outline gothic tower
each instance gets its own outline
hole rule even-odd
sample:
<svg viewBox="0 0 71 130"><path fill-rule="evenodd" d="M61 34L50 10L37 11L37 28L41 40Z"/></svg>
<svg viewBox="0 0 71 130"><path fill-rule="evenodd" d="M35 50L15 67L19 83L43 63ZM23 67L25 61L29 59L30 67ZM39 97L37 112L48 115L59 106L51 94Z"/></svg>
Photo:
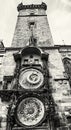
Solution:
<svg viewBox="0 0 71 130"><path fill-rule="evenodd" d="M71 130L71 96L70 92L71 78L71 73L70 68L71 70L71 65L70 58L65 57L65 53L67 57L68 56L71 56L71 47L69 46L65 48L66 47L54 46L53 41L48 21L46 13L47 8L46 4L42 2L41 4L35 5L34 4L28 5L19 4L17 8L19 12L19 13L16 26L14 35L13 37L12 46L7 48L4 47L3 42L1 42L0 47L0 59L2 58L2 62L0 61L0 70L1 68L0 77L0 105L4 106L3 111L1 107L1 115L2 115L0 120L1 124L1 130ZM63 63L65 65L65 69L63 65Z"/></svg>
<svg viewBox="0 0 71 130"><path fill-rule="evenodd" d="M17 8L19 12L19 13L16 26L14 35L12 43L13 48L14 47L23 47L27 45L32 34L33 34L33 35L37 40L38 46L49 46L53 45L53 42L50 30L48 21L47 17L46 12L47 7L45 3L43 3L40 5L23 5L21 2Z"/></svg>

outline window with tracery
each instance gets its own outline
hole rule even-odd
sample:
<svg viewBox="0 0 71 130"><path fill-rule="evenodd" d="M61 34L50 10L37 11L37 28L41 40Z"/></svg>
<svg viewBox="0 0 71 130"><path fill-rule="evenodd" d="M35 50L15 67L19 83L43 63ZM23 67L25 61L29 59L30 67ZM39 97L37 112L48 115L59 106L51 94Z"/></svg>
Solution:
<svg viewBox="0 0 71 130"><path fill-rule="evenodd" d="M65 70L69 79L70 87L71 85L71 59L67 58L64 58L63 61Z"/></svg>

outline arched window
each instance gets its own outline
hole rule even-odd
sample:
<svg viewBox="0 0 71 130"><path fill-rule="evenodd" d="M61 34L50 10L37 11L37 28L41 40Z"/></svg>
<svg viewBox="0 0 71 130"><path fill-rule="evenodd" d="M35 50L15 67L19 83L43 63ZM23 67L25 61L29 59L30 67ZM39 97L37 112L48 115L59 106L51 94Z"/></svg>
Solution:
<svg viewBox="0 0 71 130"><path fill-rule="evenodd" d="M70 85L71 87L71 59L67 58L64 58L63 61L65 70L68 76Z"/></svg>

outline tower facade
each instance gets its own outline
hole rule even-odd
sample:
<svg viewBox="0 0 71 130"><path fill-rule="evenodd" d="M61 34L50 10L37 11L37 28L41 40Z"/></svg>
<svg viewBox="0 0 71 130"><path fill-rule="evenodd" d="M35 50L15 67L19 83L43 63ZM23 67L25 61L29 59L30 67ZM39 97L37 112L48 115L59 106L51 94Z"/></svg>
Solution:
<svg viewBox="0 0 71 130"><path fill-rule="evenodd" d="M71 54L71 46L54 46L53 41L48 21L46 13L47 6L46 4L42 2L41 4L37 5L31 4L33 5L23 5L22 3L18 5L17 10L18 8L19 13L16 26L14 35L13 37L12 46L7 48L4 47L3 42L0 43L0 70L1 68L0 77L0 106L3 106L0 108L1 114L1 121L0 119L1 125L1 130L70 130L71 128L71 96L70 92L71 80L71 74L70 70L71 64L70 60Z"/></svg>
<svg viewBox="0 0 71 130"><path fill-rule="evenodd" d="M49 46L53 45L52 35L51 34L48 21L47 17L46 12L47 7L45 3L43 3L40 5L24 5L21 3L17 8L19 12L18 18L16 26L14 35L12 43L13 48L14 47L23 47L27 45L32 34L33 34L33 36L37 39L38 45L39 46Z"/></svg>

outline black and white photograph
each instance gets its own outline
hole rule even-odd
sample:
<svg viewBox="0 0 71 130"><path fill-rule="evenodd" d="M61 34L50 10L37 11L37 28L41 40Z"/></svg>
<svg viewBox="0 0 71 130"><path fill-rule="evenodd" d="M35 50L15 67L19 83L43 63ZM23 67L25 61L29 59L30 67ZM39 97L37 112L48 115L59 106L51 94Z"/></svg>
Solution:
<svg viewBox="0 0 71 130"><path fill-rule="evenodd" d="M0 130L71 130L71 0L0 0Z"/></svg>

